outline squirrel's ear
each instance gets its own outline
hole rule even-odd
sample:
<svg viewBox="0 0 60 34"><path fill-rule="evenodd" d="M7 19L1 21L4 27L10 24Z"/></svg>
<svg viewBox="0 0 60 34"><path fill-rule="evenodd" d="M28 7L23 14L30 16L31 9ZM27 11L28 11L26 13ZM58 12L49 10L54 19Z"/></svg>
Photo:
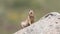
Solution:
<svg viewBox="0 0 60 34"><path fill-rule="evenodd" d="M29 10L30 12L30 9Z"/></svg>

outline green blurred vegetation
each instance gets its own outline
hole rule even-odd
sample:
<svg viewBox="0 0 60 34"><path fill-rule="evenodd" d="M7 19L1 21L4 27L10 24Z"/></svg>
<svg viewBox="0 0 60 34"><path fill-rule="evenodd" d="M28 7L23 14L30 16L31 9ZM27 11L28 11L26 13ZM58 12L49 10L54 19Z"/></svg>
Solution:
<svg viewBox="0 0 60 34"><path fill-rule="evenodd" d="M59 12L60 12L60 6L59 2L60 4L60 0L0 0L0 34L11 34L21 29L20 25L21 21L25 20L28 14L29 10L30 9L34 10L35 14L35 21L38 21L41 17L50 12L54 12L52 11L56 12L54 11ZM11 30L9 30L10 27ZM7 30L7 28L8 28L8 29Z"/></svg>

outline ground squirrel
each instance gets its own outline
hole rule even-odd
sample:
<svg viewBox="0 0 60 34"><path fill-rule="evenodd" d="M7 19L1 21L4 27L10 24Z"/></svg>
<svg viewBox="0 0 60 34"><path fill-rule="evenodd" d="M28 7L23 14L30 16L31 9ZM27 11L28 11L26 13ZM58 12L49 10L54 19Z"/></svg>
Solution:
<svg viewBox="0 0 60 34"><path fill-rule="evenodd" d="M33 10L29 10L28 16L26 20L21 22L21 27L23 28L29 26L33 23L34 23L34 14Z"/></svg>

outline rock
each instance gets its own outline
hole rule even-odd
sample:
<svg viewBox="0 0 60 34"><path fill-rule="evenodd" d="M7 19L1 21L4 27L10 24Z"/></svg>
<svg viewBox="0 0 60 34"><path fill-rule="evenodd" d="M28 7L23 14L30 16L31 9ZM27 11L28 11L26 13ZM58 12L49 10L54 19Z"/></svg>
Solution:
<svg viewBox="0 0 60 34"><path fill-rule="evenodd" d="M30 26L27 27L16 32L13 34L60 34L60 14L57 12L52 12L50 13L49 13L41 18L41 19Z"/></svg>

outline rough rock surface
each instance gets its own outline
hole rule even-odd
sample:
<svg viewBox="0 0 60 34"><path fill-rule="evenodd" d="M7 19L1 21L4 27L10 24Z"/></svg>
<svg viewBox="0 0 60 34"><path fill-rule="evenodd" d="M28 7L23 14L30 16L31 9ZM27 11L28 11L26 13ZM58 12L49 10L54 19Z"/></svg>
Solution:
<svg viewBox="0 0 60 34"><path fill-rule="evenodd" d="M27 27L16 32L13 34L60 34L60 14L57 12L52 12L50 13L49 13L41 18L41 19L30 26Z"/></svg>

